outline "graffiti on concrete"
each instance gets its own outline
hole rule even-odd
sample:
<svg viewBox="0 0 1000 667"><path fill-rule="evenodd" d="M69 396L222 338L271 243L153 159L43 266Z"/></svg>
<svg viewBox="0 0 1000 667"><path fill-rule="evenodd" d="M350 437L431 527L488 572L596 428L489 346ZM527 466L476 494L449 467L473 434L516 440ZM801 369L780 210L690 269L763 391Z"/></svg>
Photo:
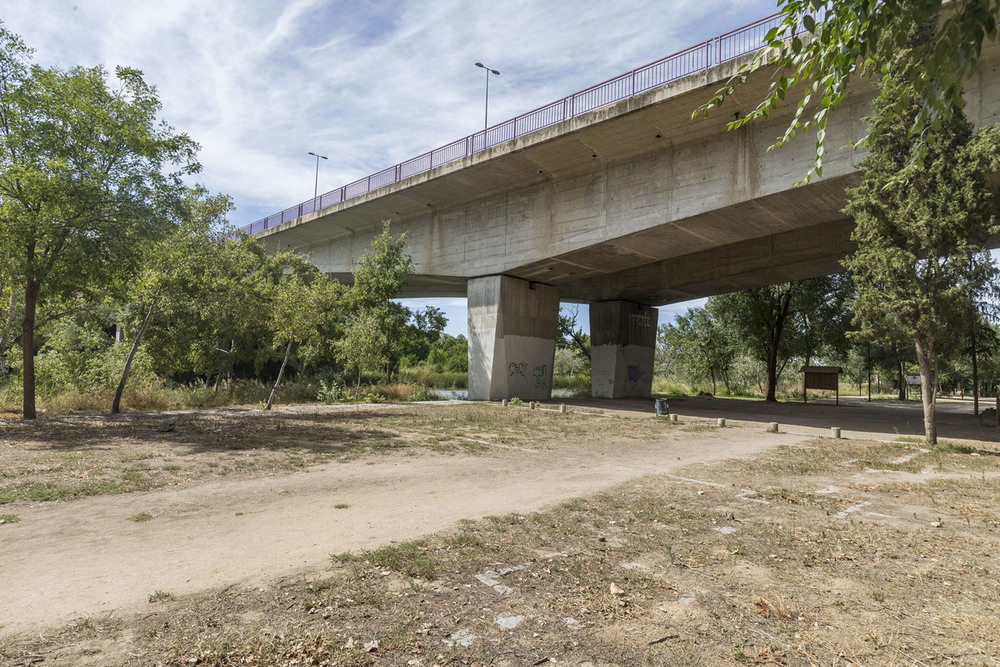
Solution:
<svg viewBox="0 0 1000 667"><path fill-rule="evenodd" d="M627 368L627 377L629 382L633 385L637 385L641 380L644 374L641 370L640 365L628 365Z"/></svg>
<svg viewBox="0 0 1000 667"><path fill-rule="evenodd" d="M526 377L527 363L525 362L515 363L517 362L512 362L508 365L509 377Z"/></svg>
<svg viewBox="0 0 1000 667"><path fill-rule="evenodd" d="M537 365L533 371L533 376L535 380L535 388L544 388L548 386L548 380L547 365Z"/></svg>

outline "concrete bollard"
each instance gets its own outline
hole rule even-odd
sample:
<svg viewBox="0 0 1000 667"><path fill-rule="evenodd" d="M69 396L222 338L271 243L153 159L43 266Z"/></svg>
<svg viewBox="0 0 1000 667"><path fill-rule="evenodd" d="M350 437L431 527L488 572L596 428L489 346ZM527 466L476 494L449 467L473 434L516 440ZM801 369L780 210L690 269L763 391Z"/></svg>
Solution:
<svg viewBox="0 0 1000 667"><path fill-rule="evenodd" d="M674 413L668 415L668 417L669 421L674 422L678 422L678 415Z"/></svg>
<svg viewBox="0 0 1000 667"><path fill-rule="evenodd" d="M717 425L720 427L725 427L726 425L726 419L724 418L718 418L717 421Z"/></svg>
<svg viewBox="0 0 1000 667"><path fill-rule="evenodd" d="M508 399L502 399L502 407L507 407L508 405Z"/></svg>
<svg viewBox="0 0 1000 667"><path fill-rule="evenodd" d="M779 423L777 422L770 422L768 429L768 432L774 433L778 433L779 431Z"/></svg>
<svg viewBox="0 0 1000 667"><path fill-rule="evenodd" d="M532 411L533 410L536 408L536 402L532 401L529 403L529 407Z"/></svg>
<svg viewBox="0 0 1000 667"><path fill-rule="evenodd" d="M838 439L842 438L841 437L841 428L839 427L831 427L831 437Z"/></svg>
<svg viewBox="0 0 1000 667"><path fill-rule="evenodd" d="M559 409L560 413L565 413L567 412L567 408L565 404L560 404L560 408Z"/></svg>

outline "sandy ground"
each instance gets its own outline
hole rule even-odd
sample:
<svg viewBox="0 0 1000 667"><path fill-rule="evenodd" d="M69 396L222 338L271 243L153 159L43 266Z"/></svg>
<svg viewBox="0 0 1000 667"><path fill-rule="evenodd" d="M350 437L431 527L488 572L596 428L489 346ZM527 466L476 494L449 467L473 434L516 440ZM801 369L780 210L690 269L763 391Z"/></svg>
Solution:
<svg viewBox="0 0 1000 667"><path fill-rule="evenodd" d="M736 428L699 430L667 442L637 440L631 447L577 439L551 443L543 450L497 447L494 455L438 455L400 456L325 465L299 473L260 479L215 481L191 487L57 503L41 503L17 508L22 522L4 527L0 551L0 638L84 618L132 612L148 607L148 597L159 590L178 596L231 584L265 582L296 572L323 567L332 553L370 548L452 527L458 520L533 510L573 497L588 495L649 473L669 473L687 465L748 456L778 444L795 444L840 425L846 436L888 438L920 431L919 404L877 406L842 400L841 407L823 404L767 406L743 401L683 399L671 401L671 409L688 422L725 416ZM964 402L943 406L942 437L995 441L998 429L980 426ZM651 401L577 401L622 415L634 414L636 429L651 415ZM763 433L762 423L780 421L783 433ZM137 523L127 519L143 511L157 520Z"/></svg>

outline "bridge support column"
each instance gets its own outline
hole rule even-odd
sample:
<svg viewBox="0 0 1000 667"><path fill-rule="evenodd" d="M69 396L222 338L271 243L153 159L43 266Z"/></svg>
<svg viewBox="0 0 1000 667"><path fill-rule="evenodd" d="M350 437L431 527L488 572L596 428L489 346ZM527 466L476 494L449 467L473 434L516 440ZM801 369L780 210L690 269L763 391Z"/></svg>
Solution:
<svg viewBox="0 0 1000 667"><path fill-rule="evenodd" d="M592 396L602 398L650 397L651 393L658 313L655 308L622 301L610 301L590 304Z"/></svg>
<svg viewBox="0 0 1000 667"><path fill-rule="evenodd" d="M470 280L467 287L469 328L469 399L474 400L495 400L516 397L526 400L545 400L550 398L559 307L558 290L553 287L505 276L498 275Z"/></svg>

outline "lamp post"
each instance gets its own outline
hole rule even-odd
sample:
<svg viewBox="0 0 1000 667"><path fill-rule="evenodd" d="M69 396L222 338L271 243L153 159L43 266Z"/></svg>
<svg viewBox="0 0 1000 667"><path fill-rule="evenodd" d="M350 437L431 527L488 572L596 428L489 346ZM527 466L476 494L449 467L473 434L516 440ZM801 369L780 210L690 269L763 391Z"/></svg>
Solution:
<svg viewBox="0 0 1000 667"><path fill-rule="evenodd" d="M488 127L488 111L489 89L489 81L490 73L499 76L500 72L497 70L489 68L480 62L476 62L475 66L484 69L486 74L486 96L484 120L484 132Z"/></svg>
<svg viewBox="0 0 1000 667"><path fill-rule="evenodd" d="M314 200L318 194L318 177L319 161L320 159L327 160L327 156L323 156L310 151L308 154L316 157L316 172L314 187Z"/></svg>

